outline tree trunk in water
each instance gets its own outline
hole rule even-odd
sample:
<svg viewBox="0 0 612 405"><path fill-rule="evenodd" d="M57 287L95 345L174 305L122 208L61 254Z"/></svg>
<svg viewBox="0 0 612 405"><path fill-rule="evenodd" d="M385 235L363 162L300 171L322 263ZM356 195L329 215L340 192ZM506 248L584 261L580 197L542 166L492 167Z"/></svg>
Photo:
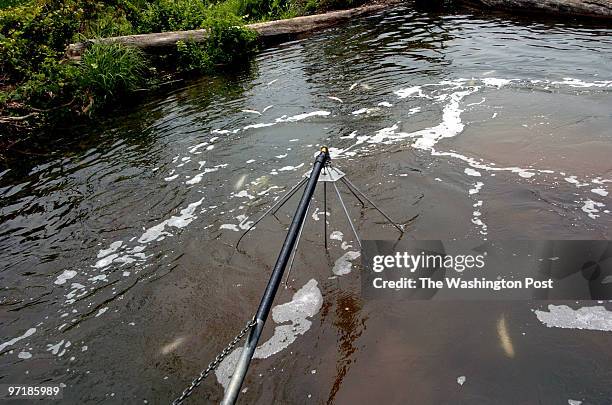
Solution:
<svg viewBox="0 0 612 405"><path fill-rule="evenodd" d="M276 41L297 36L299 34L317 31L357 17L382 10L394 4L398 4L402 0L385 0L377 4L367 5L352 9L336 11L315 15L252 24L244 26L257 32L262 41ZM120 43L139 48L151 52L162 51L175 47L178 41L204 42L208 37L208 30L204 29L168 32L133 35L96 39L68 45L65 55L70 59L79 59L88 46L94 43Z"/></svg>
<svg viewBox="0 0 612 405"><path fill-rule="evenodd" d="M522 12L536 12L589 17L605 18L609 19L612 18L612 0L459 0L460 2L471 5L484 6L488 8L495 9L514 10Z"/></svg>

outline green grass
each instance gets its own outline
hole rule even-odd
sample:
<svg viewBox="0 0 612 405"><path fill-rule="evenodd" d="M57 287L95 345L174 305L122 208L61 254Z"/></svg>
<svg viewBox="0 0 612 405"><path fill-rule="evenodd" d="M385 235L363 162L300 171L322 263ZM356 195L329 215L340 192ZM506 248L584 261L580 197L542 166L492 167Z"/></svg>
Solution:
<svg viewBox="0 0 612 405"><path fill-rule="evenodd" d="M91 96L98 104L103 104L108 100L134 91L145 84L148 71L148 64L144 55L140 50L120 44L112 44L97 43L87 49L82 58L77 76L78 86L87 96Z"/></svg>

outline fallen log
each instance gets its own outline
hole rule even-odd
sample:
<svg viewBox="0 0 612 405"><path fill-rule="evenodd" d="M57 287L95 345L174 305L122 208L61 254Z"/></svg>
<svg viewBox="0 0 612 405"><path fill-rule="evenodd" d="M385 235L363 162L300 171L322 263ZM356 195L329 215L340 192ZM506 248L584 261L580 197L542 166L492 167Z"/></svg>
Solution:
<svg viewBox="0 0 612 405"><path fill-rule="evenodd" d="M612 0L458 0L462 3L473 6L485 7L491 9L498 9L516 11L523 13L543 13L584 17L612 19Z"/></svg>
<svg viewBox="0 0 612 405"><path fill-rule="evenodd" d="M315 31L335 25L353 18L382 10L399 1L400 0L392 0L379 3L346 10L335 11L327 13L252 24L244 26L257 32L262 41L271 41L294 37L298 35ZM70 59L79 59L88 46L94 43L120 43L139 48L145 51L154 52L169 48L175 47L178 41L204 42L208 36L208 29L198 29L196 30L167 32L121 36L95 39L68 45L65 56Z"/></svg>

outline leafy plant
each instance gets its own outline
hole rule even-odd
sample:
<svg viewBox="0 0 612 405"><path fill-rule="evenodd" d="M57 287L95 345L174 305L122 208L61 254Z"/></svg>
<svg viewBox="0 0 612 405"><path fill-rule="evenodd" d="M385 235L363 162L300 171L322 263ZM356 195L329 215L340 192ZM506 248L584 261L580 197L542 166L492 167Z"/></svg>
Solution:
<svg viewBox="0 0 612 405"><path fill-rule="evenodd" d="M145 83L148 66L146 58L140 50L117 43L95 43L83 55L79 71L78 83L87 95L94 97L98 104L102 104L108 99L132 92Z"/></svg>
<svg viewBox="0 0 612 405"><path fill-rule="evenodd" d="M257 34L250 30L237 26L231 24L226 21L221 20L213 23L209 28L209 36L206 41L200 44L193 42L184 42L180 41L177 45L178 61L178 65L182 69L188 71L196 70L202 72L209 72L215 70L218 66L239 65L244 63L254 51L256 47Z"/></svg>

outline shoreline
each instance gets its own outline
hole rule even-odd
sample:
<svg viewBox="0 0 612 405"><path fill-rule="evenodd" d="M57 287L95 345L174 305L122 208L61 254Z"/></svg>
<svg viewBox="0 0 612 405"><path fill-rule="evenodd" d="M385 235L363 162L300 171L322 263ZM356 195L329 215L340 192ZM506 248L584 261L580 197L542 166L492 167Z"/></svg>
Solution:
<svg viewBox="0 0 612 405"><path fill-rule="evenodd" d="M387 0L370 5L366 5L349 9L330 11L325 13L247 24L241 27L257 32L260 42L279 42L285 40L290 40L301 34L306 34L321 29L329 28L354 18L384 10L392 6L401 4L401 0ZM200 29L184 31L170 31L166 32L120 36L104 38L69 44L66 49L66 55L68 59L79 60L81 56L90 45L97 43L118 43L129 46L133 46L149 52L174 48L179 41L188 41L198 43L206 41L209 36L209 29Z"/></svg>
<svg viewBox="0 0 612 405"><path fill-rule="evenodd" d="M505 12L517 12L523 15L541 15L565 17L586 18L604 20L612 20L612 0L551 0L547 1L531 0L458 0L457 2L461 5L472 8L476 8L482 11Z"/></svg>

